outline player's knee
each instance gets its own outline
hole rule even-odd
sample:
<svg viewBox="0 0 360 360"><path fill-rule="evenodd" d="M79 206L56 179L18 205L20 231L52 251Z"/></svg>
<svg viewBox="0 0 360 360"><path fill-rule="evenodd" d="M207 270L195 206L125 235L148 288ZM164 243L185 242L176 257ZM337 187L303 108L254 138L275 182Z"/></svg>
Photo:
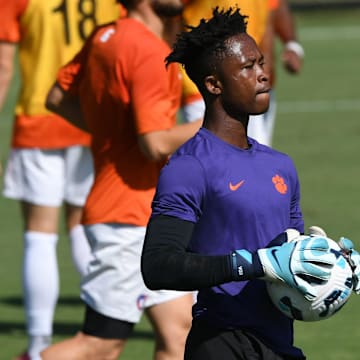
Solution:
<svg viewBox="0 0 360 360"><path fill-rule="evenodd" d="M92 359L96 360L100 359L105 360L117 360L124 347L127 340L133 330L134 324L106 316L87 306L86 309L85 320L83 326L82 334L86 338L90 350L91 348L91 353L87 360Z"/></svg>
<svg viewBox="0 0 360 360"><path fill-rule="evenodd" d="M183 359L184 350L187 336L189 332L191 325L191 318L184 317L179 322L173 322L163 330L163 332L156 337L156 349L158 352L160 351L166 354L166 359Z"/></svg>
<svg viewBox="0 0 360 360"><path fill-rule="evenodd" d="M126 340L118 339L106 339L93 336L86 334L81 333L77 335L80 341L84 346L84 359L91 360L100 360L98 359L107 360L117 360L119 356L124 348Z"/></svg>

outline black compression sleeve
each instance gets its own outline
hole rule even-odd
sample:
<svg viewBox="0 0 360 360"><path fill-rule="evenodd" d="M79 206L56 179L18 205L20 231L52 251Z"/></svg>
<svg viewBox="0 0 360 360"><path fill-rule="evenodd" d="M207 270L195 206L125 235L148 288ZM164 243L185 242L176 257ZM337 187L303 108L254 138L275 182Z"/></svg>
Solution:
<svg viewBox="0 0 360 360"><path fill-rule="evenodd" d="M141 267L143 277L147 287L154 290L160 289L179 290L184 290L189 291L217 285L234 280L229 255L219 256L212 256L200 255L188 252L187 248L192 235L194 223L169 216L161 215L151 219L148 225L142 254Z"/></svg>

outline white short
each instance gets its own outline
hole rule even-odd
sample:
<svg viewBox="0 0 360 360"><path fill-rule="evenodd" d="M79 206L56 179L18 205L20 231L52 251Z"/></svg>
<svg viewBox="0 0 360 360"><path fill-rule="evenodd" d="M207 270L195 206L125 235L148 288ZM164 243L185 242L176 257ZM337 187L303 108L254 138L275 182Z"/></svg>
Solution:
<svg viewBox="0 0 360 360"><path fill-rule="evenodd" d="M81 286L81 297L91 308L105 316L133 323L138 323L145 308L171 300L175 299L186 294L185 292L160 290L161 291L151 291L145 287L140 270L140 260L146 228L135 226L119 224L97 224L84 227L95 259L88 265L88 273L83 280Z"/></svg>
<svg viewBox="0 0 360 360"><path fill-rule="evenodd" d="M276 113L276 100L274 91L270 91L270 103L268 111L266 113L259 115L254 115L250 116L248 127L248 136L255 139L260 143L268 146L272 146L273 135L275 123Z"/></svg>
<svg viewBox="0 0 360 360"><path fill-rule="evenodd" d="M34 148L18 149L12 149L8 159L4 177L4 184L3 195L9 198L29 202L36 205L57 207L61 205L63 201L76 206L83 206L85 202L93 181L93 165L91 152L88 148L80 146L74 146L62 149L47 150Z"/></svg>

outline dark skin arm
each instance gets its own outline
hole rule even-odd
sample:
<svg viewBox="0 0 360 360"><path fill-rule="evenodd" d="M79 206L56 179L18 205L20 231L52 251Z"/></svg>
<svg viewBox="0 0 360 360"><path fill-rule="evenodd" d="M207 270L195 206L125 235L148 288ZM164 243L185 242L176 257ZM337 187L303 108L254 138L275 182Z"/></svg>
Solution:
<svg viewBox="0 0 360 360"><path fill-rule="evenodd" d="M85 121L83 115L78 97L72 96L67 92L62 89L58 83L55 83L50 90L47 97L46 101L46 105L47 109L55 113L69 121L70 123L84 131L89 131Z"/></svg>
<svg viewBox="0 0 360 360"><path fill-rule="evenodd" d="M273 23L274 23L274 12L270 12L266 23L265 32L259 47L265 59L265 66L267 71L269 75L269 79L271 86L273 83L273 77L275 65L274 62L275 58L274 49L274 43L275 35Z"/></svg>
<svg viewBox="0 0 360 360"><path fill-rule="evenodd" d="M10 85L14 70L14 61L16 49L16 44L12 43L4 42L0 42L0 109L1 109L5 101ZM0 176L2 173L2 167L0 162Z"/></svg>
<svg viewBox="0 0 360 360"><path fill-rule="evenodd" d="M297 38L295 22L293 15L289 6L287 0L279 0L279 6L273 13L273 19L274 33L279 37L281 41L285 46L282 55L282 59L285 69L291 73L296 74L300 72L302 67L303 61L302 57L294 51L290 49L286 48L286 44L292 41L297 42Z"/></svg>
<svg viewBox="0 0 360 360"><path fill-rule="evenodd" d="M14 61L16 50L16 44L12 43L4 42L0 42L0 110L4 103L10 84L13 75L14 69Z"/></svg>
<svg viewBox="0 0 360 360"><path fill-rule="evenodd" d="M140 135L138 138L140 149L147 158L153 161L163 160L172 153L182 144L197 132L202 123L202 119L191 123L183 124L179 124L167 130L155 131ZM46 107L51 111L61 116L77 127L85 131L89 131L84 118L81 108L79 98L70 94L62 89L58 83L55 83L48 93L46 103Z"/></svg>

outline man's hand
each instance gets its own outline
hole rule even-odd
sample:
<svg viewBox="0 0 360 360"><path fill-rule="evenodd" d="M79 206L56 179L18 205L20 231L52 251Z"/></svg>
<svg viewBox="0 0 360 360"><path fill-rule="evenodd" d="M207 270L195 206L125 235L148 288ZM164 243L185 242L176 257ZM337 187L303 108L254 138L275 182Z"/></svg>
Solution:
<svg viewBox="0 0 360 360"><path fill-rule="evenodd" d="M317 293L312 284L317 284L325 282L330 278L332 268L336 261L336 256L330 251L330 247L326 238L319 236L309 236L305 235L293 239L288 242L281 245L263 249L259 249L254 256L257 255L263 268L264 274L263 279L270 281L281 281L299 290L306 298L310 300L316 297Z"/></svg>
<svg viewBox="0 0 360 360"><path fill-rule="evenodd" d="M302 47L298 42L294 41L288 41L290 42L286 43L283 51L281 57L284 66L286 70L290 73L294 74L298 74L301 70L303 64L304 52L303 48Z"/></svg>
<svg viewBox="0 0 360 360"><path fill-rule="evenodd" d="M260 278L270 281L280 281L285 283L292 287L296 288L310 300L316 297L317 293L313 285L325 282L330 278L332 268L336 261L336 257L334 253L330 252L330 247L324 230L318 226L309 227L309 235L301 235L296 229L289 229L282 233L269 243L268 247L253 253L243 249L234 251L231 255L231 263L234 279L239 281Z"/></svg>
<svg viewBox="0 0 360 360"><path fill-rule="evenodd" d="M353 242L347 238L341 237L338 243L342 251L343 256L345 257L349 264L353 272L353 290L356 294L360 294L360 255L354 248ZM309 229L309 234L312 235L327 236L325 231L321 228L317 226L311 226Z"/></svg>

